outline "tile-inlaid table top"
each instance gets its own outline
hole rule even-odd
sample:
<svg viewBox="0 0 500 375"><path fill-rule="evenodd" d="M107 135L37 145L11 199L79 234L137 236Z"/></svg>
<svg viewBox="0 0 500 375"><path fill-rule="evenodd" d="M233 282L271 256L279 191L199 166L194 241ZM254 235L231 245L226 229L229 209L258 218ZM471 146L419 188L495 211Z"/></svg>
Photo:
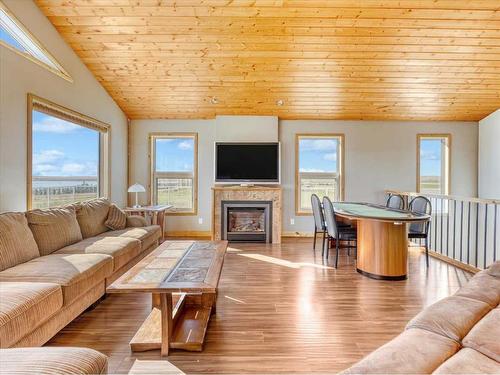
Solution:
<svg viewBox="0 0 500 375"><path fill-rule="evenodd" d="M112 293L141 292L163 293L170 292L215 292L218 283L227 246L227 241L165 241L160 246L120 277L107 288L107 292Z"/></svg>

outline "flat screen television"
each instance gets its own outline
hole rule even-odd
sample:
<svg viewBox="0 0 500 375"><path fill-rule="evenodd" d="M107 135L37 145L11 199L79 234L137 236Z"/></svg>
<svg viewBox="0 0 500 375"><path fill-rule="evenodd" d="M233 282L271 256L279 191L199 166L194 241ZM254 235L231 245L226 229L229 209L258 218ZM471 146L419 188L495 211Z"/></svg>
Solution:
<svg viewBox="0 0 500 375"><path fill-rule="evenodd" d="M227 143L215 142L215 182L222 183L254 183L277 184L280 182L280 146L279 142L260 143Z"/></svg>

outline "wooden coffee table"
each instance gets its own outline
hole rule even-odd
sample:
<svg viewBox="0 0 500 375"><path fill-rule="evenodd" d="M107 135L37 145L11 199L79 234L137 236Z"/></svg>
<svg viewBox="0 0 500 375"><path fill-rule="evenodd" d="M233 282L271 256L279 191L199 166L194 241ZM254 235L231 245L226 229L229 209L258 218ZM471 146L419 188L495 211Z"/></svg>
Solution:
<svg viewBox="0 0 500 375"><path fill-rule="evenodd" d="M216 305L217 289L228 241L165 241L159 247L129 270L107 288L107 293L151 293L153 309L130 342L131 351L142 351L160 349L162 356L168 355L170 348L201 352L206 331L211 314L215 313Z"/></svg>

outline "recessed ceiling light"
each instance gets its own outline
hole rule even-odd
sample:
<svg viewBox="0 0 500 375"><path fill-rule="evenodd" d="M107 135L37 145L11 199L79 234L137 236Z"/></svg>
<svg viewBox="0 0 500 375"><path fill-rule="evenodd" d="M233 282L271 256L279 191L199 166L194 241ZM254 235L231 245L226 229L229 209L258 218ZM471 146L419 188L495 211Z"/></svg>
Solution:
<svg viewBox="0 0 500 375"><path fill-rule="evenodd" d="M218 104L218 99L216 97L212 97L210 100L211 103L214 104Z"/></svg>
<svg viewBox="0 0 500 375"><path fill-rule="evenodd" d="M276 105L279 106L283 106L284 104L284 100L280 99L279 99L276 101Z"/></svg>

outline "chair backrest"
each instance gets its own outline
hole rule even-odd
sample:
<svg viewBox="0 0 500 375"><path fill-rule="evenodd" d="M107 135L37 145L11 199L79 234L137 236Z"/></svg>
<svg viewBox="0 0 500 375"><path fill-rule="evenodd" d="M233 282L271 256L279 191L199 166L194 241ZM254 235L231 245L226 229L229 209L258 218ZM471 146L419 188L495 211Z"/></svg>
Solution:
<svg viewBox="0 0 500 375"><path fill-rule="evenodd" d="M337 238L337 233L338 233L336 220L335 217L335 213L332 202L327 196L323 197L323 204L324 216L326 225L326 229L330 237Z"/></svg>
<svg viewBox="0 0 500 375"><path fill-rule="evenodd" d="M390 194L388 198L386 203L386 207L391 208L403 210L405 205L404 199L401 195L397 194Z"/></svg>
<svg viewBox="0 0 500 375"><path fill-rule="evenodd" d="M312 194L311 197L311 202L312 210L314 218L315 226L316 230L321 232L325 230L326 229L325 225L325 221L322 207L321 206L321 202L319 198L316 194Z"/></svg>
<svg viewBox="0 0 500 375"><path fill-rule="evenodd" d="M417 196L410 201L409 206L409 211L415 213L431 215L432 213L432 205L429 199L423 196ZM427 234L429 226L429 221L423 223L415 222L410 224L409 230L412 232L422 233L423 234Z"/></svg>

